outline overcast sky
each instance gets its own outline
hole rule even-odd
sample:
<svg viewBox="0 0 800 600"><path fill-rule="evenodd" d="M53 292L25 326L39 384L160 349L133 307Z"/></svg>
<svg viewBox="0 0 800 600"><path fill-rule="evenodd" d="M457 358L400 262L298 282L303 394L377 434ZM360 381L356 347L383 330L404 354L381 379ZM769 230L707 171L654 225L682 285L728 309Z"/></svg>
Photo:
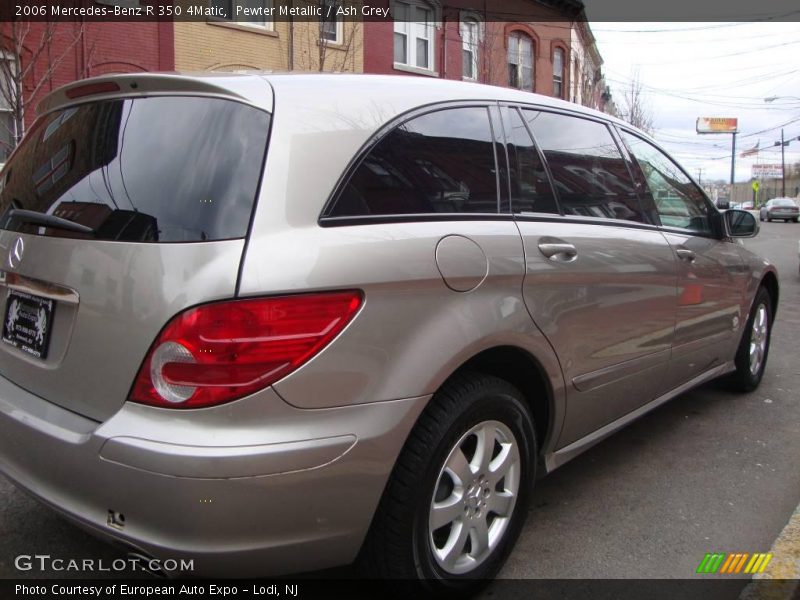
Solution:
<svg viewBox="0 0 800 600"><path fill-rule="evenodd" d="M699 168L703 168L702 179L730 179L731 135L699 135L694 131L697 117L736 117L740 120L737 140L736 181L749 181L754 158L739 158L739 153L760 143L759 162L780 164L780 147L772 146L780 137L783 124L786 138L795 139L786 149L786 164L800 161L800 57L800 23L624 23L596 22L591 25L604 61L603 70L618 105L622 110L622 89L637 70L654 120L655 138L666 147L697 177ZM793 96L767 103L763 99L773 96Z"/></svg>

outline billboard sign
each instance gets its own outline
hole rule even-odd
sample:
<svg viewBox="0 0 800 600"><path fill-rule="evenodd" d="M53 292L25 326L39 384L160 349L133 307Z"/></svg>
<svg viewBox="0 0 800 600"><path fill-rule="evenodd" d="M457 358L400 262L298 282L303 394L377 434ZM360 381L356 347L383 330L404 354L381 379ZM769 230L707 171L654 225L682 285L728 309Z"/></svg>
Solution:
<svg viewBox="0 0 800 600"><path fill-rule="evenodd" d="M738 118L732 118L701 117L697 119L696 126L697 134L724 133L738 133Z"/></svg>
<svg viewBox="0 0 800 600"><path fill-rule="evenodd" d="M776 179L782 177L782 168L781 164L752 164L752 179Z"/></svg>

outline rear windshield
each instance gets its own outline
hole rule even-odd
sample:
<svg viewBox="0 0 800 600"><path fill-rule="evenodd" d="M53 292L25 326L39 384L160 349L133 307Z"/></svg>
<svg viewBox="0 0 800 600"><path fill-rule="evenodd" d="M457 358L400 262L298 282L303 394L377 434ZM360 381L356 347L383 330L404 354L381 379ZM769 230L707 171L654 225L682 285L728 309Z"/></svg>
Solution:
<svg viewBox="0 0 800 600"><path fill-rule="evenodd" d="M245 237L253 208L268 136L269 114L235 101L196 97L152 97L132 99L119 99L89 103L50 113L36 122L0 177L0 228L55 237L146 242L182 242L219 240ZM95 230L90 234L33 223L28 219L11 217L14 208L60 217Z"/></svg>
<svg viewBox="0 0 800 600"><path fill-rule="evenodd" d="M795 207L796 205L794 201L790 199L786 198L788 199L777 199L773 201L773 205L775 206L786 207Z"/></svg>

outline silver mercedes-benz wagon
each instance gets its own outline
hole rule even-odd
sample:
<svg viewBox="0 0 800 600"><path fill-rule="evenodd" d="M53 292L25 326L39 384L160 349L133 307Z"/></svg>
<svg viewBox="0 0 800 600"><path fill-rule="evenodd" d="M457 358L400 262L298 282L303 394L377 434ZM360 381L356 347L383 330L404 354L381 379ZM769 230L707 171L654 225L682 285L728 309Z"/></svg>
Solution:
<svg viewBox="0 0 800 600"><path fill-rule="evenodd" d="M520 532L534 481L651 409L703 382L723 376L738 390L754 390L764 372L778 296L777 271L736 239L756 235L759 224L748 211L719 212L689 175L649 137L615 118L568 103L514 90L422 78L333 75L207 75L135 74L89 79L58 89L41 103L37 120L0 174L0 247L3 323L0 347L0 468L11 480L81 525L143 556L193 559L202 574L255 576L311 570L355 562L376 577L424 580L430 586L466 586L496 574Z"/></svg>

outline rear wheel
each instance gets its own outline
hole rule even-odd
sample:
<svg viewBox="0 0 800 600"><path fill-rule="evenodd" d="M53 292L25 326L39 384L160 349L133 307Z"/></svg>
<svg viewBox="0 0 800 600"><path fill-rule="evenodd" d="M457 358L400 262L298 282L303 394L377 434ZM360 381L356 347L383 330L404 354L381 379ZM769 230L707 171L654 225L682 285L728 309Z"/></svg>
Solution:
<svg viewBox="0 0 800 600"><path fill-rule="evenodd" d="M503 380L492 376L472 373L454 378L436 394L413 430L398 460L383 496L362 554L362 564L372 576L418 582L416 586L430 590L467 592L476 589L498 572L517 539L527 511L526 505L535 472L536 443L532 419L519 391Z"/></svg>
<svg viewBox="0 0 800 600"><path fill-rule="evenodd" d="M771 301L770 294L765 288L761 287L756 295L735 359L736 371L731 374L730 380L734 388L739 391L748 392L758 387L763 376L768 356L771 331L772 317Z"/></svg>

